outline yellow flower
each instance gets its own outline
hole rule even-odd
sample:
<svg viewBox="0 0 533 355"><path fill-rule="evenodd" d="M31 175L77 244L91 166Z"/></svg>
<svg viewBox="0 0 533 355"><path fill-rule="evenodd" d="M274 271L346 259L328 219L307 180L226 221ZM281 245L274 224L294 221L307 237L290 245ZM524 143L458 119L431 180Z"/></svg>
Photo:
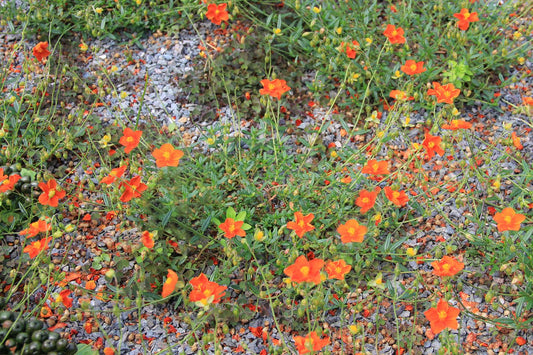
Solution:
<svg viewBox="0 0 533 355"><path fill-rule="evenodd" d="M513 39L517 40L521 38L522 36L522 35L519 31L515 31L517 32L514 32L513 37Z"/></svg>
<svg viewBox="0 0 533 355"><path fill-rule="evenodd" d="M101 14L103 11L103 9L99 7L95 9L95 12L99 14Z"/></svg>
<svg viewBox="0 0 533 355"><path fill-rule="evenodd" d="M118 67L115 65L112 66L110 71L113 73L117 71L118 71Z"/></svg>
<svg viewBox="0 0 533 355"><path fill-rule="evenodd" d="M128 93L123 91L122 93L121 91L120 98L123 99L124 99L128 97Z"/></svg>
<svg viewBox="0 0 533 355"><path fill-rule="evenodd" d="M281 29L279 28L275 28L273 31L275 35L277 35L281 34Z"/></svg>
<svg viewBox="0 0 533 355"><path fill-rule="evenodd" d="M524 57L520 57L519 59L518 57L518 61L520 65L523 65L525 63L525 59Z"/></svg>
<svg viewBox="0 0 533 355"><path fill-rule="evenodd" d="M321 9L320 7L313 7L312 11L317 14L320 13Z"/></svg>
<svg viewBox="0 0 533 355"><path fill-rule="evenodd" d="M81 51L85 52L86 51L88 50L88 45L86 43L82 42L79 46Z"/></svg>
<svg viewBox="0 0 533 355"><path fill-rule="evenodd" d="M260 242L264 240L264 234L261 230L257 230L254 236L255 240Z"/></svg>
<svg viewBox="0 0 533 355"><path fill-rule="evenodd" d="M365 38L366 43L370 45L371 43L372 45L373 40L372 39L367 37L368 38Z"/></svg>
<svg viewBox="0 0 533 355"><path fill-rule="evenodd" d="M417 252L416 249L412 248L407 248L406 253L408 256L413 257L415 256Z"/></svg>
<svg viewBox="0 0 533 355"><path fill-rule="evenodd" d="M336 30L336 33L339 35L343 34L342 33L342 27L338 27Z"/></svg>
<svg viewBox="0 0 533 355"><path fill-rule="evenodd" d="M215 143L215 139L211 137L210 136L207 140L207 142L209 145L213 145Z"/></svg>
<svg viewBox="0 0 533 355"><path fill-rule="evenodd" d="M136 4L139 6L140 4L141 6L142 0L136 0Z"/></svg>
<svg viewBox="0 0 533 355"><path fill-rule="evenodd" d="M392 77L393 79L397 79L401 77L402 75L403 74L399 72L401 71L396 70L393 76Z"/></svg>

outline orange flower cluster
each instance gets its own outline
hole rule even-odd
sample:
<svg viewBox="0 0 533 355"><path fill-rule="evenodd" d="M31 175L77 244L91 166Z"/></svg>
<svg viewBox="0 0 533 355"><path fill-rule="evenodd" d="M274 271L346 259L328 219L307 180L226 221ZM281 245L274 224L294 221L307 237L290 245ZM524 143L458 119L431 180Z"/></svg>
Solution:
<svg viewBox="0 0 533 355"><path fill-rule="evenodd" d="M205 274L201 273L199 276L192 279L188 282L193 286L193 289L189 295L189 300L197 304L198 306L205 307L213 303L219 303L221 299L225 294L226 286L222 286L208 280Z"/></svg>
<svg viewBox="0 0 533 355"><path fill-rule="evenodd" d="M131 129L127 127L128 128L125 128L123 132L123 136L119 139L119 143L125 147L125 148L124 152L128 154L129 153L136 147L138 146L141 137L143 132L139 130L140 131L134 131Z"/></svg>
<svg viewBox="0 0 533 355"><path fill-rule="evenodd" d="M387 186L384 189L385 194L388 199L395 205L399 207L405 206L409 200L409 199L405 192L401 191L393 190L391 187Z"/></svg>
<svg viewBox="0 0 533 355"><path fill-rule="evenodd" d="M453 119L450 124L444 124L442 125L442 129L451 130L468 129L472 127L472 124L463 120L461 120Z"/></svg>
<svg viewBox="0 0 533 355"><path fill-rule="evenodd" d="M360 47L360 44L356 41L355 40L350 43L347 43L341 42L341 52L346 52L346 55L349 57L347 58L353 59L356 57L357 53L356 49Z"/></svg>
<svg viewBox="0 0 533 355"><path fill-rule="evenodd" d="M284 273L294 282L298 283L307 282L311 282L317 285L321 282L321 278L320 271L324 265L324 260L316 258L308 261L306 257L302 255L297 258L293 264L289 266L284 269Z"/></svg>
<svg viewBox="0 0 533 355"><path fill-rule="evenodd" d="M141 239L143 244L146 248L151 249L154 247L153 233L147 232L149 231L144 231L141 236Z"/></svg>
<svg viewBox="0 0 533 355"><path fill-rule="evenodd" d="M156 166L159 168L167 166L178 166L180 160L184 155L183 151L176 149L169 143L164 143L159 149L155 149L152 154L156 160Z"/></svg>
<svg viewBox="0 0 533 355"><path fill-rule="evenodd" d="M454 330L458 329L458 323L456 319L460 312L458 308L451 307L444 299L440 299L438 303L436 308L431 308L424 312L425 317L430 321L431 329L434 334L438 334L443 330L447 328L454 329Z"/></svg>
<svg viewBox="0 0 533 355"><path fill-rule="evenodd" d="M54 207L58 207L58 201L64 197L65 197L65 191L57 189L57 185L56 180L52 179L45 183L44 182L38 183L38 187L44 192L39 196L38 201L43 205L48 205Z"/></svg>
<svg viewBox="0 0 533 355"><path fill-rule="evenodd" d="M131 199L140 197L142 192L143 192L147 189L147 185L141 182L141 176L136 176L128 181L123 181L119 186L119 188L124 187L125 189L123 193L120 198L121 201L125 203L130 201Z"/></svg>
<svg viewBox="0 0 533 355"><path fill-rule="evenodd" d="M375 201L379 192L381 191L381 187L376 186L372 192L368 191L364 189L359 192L359 195L355 203L355 204L362 209L360 211L363 215L375 205Z"/></svg>
<svg viewBox="0 0 533 355"><path fill-rule="evenodd" d="M460 93L460 90L455 88L455 86L451 83L447 84L443 86L437 82L433 82L434 89L428 89L427 94L432 96L436 96L437 100L437 103L444 103L453 104L453 99L457 97Z"/></svg>
<svg viewBox="0 0 533 355"><path fill-rule="evenodd" d="M389 174L390 173L388 169L388 162L386 161L378 161L374 159L370 159L372 160L367 161L366 165L362 168L362 173L368 174L375 175Z"/></svg>
<svg viewBox="0 0 533 355"><path fill-rule="evenodd" d="M4 175L4 171L3 168L0 168L0 193L2 193L13 189L15 185L21 178L21 176L17 174L12 175L8 177L7 175Z"/></svg>
<svg viewBox="0 0 533 355"><path fill-rule="evenodd" d="M263 89L260 89L259 93L262 95L268 95L277 99L281 99L281 95L292 89L287 85L285 80L278 79L272 80L266 79L262 79L261 84L263 85Z"/></svg>
<svg viewBox="0 0 533 355"><path fill-rule="evenodd" d="M218 227L225 233L225 237L229 239L230 239L238 235L242 237L246 236L246 232L241 228L243 226L244 222L245 221L236 221L232 218L226 218L225 222L221 223Z"/></svg>
<svg viewBox="0 0 533 355"><path fill-rule="evenodd" d="M48 46L48 42L39 42L38 44L34 46L33 50L33 54L39 62L43 63L43 60L49 56L51 52L47 50Z"/></svg>
<svg viewBox="0 0 533 355"><path fill-rule="evenodd" d="M345 276L351 269L351 265L346 264L345 260L340 259L336 261L330 261L326 263L325 268L326 271L329 279L333 279L344 280Z"/></svg>
<svg viewBox="0 0 533 355"><path fill-rule="evenodd" d="M164 283L162 293L160 297L165 298L171 294L175 290L178 279L178 277L176 273L172 270L168 269L167 272L167 278Z"/></svg>
<svg viewBox="0 0 533 355"><path fill-rule="evenodd" d="M208 19L213 23L217 25L219 25L224 21L228 21L229 19L229 15L226 9L227 7L227 3L223 3L219 5L215 4L209 4L208 7L206 15L207 19Z"/></svg>
<svg viewBox="0 0 533 355"><path fill-rule="evenodd" d="M300 336L293 336L297 350L300 355L320 351L324 347L330 343L330 338L327 336L324 338L322 340L314 330L304 337Z"/></svg>
<svg viewBox="0 0 533 355"><path fill-rule="evenodd" d="M423 67L424 63L423 61L417 62L413 60L407 60L404 65L400 68L405 74L409 75L413 75L421 73L426 71L427 70Z"/></svg>
<svg viewBox="0 0 533 355"><path fill-rule="evenodd" d="M426 150L428 159L431 159L435 154L436 153L441 156L444 154L444 151L440 145L441 141L441 138L437 136L433 136L428 132L426 132L425 137L425 138L422 144L425 149Z"/></svg>
<svg viewBox="0 0 533 355"><path fill-rule="evenodd" d="M107 176L101 179L100 183L103 183L109 185L113 183L119 178L123 175L127 167L128 166L124 165L118 168L114 168Z"/></svg>
<svg viewBox="0 0 533 355"><path fill-rule="evenodd" d="M362 242L367 231L367 227L363 225L359 225L358 221L351 219L346 222L346 224L342 224L337 228L337 232L341 235L341 240L344 244L352 242L360 243Z"/></svg>
<svg viewBox="0 0 533 355"><path fill-rule="evenodd" d="M478 12L474 12L470 13L468 9L464 8L463 7L459 13L455 13L453 16L459 20L457 24L457 25L461 30L466 31L469 27L470 23L479 21L479 19L477 13Z"/></svg>
<svg viewBox="0 0 533 355"><path fill-rule="evenodd" d="M24 247L23 252L28 253L31 259L35 258L38 255L44 250L47 250L49 247L49 242L50 242L52 238L50 237L46 237L42 239L37 241L32 242L31 244Z"/></svg>
<svg viewBox="0 0 533 355"><path fill-rule="evenodd" d="M499 232L508 231L519 231L521 223L525 220L525 215L520 214L515 212L513 208L507 207L502 210L502 212L496 213L493 218L497 223L497 228Z"/></svg>
<svg viewBox="0 0 533 355"><path fill-rule="evenodd" d="M452 257L445 256L439 261L435 261L431 264L434 269L433 272L435 275L443 277L446 276L454 276L460 271L464 269L464 263L461 262Z"/></svg>
<svg viewBox="0 0 533 355"><path fill-rule="evenodd" d="M46 220L42 219L38 221L30 224L29 228L23 230L19 232L19 235L22 235L28 237L28 238L33 237L40 233L45 233L51 230L51 224L46 222Z"/></svg>
<svg viewBox="0 0 533 355"><path fill-rule="evenodd" d="M404 31L401 27L396 28L394 25L388 24L383 34L387 37L391 44L401 44L406 42L406 41L403 35L404 35Z"/></svg>
<svg viewBox="0 0 533 355"><path fill-rule="evenodd" d="M294 215L295 221L291 221L287 223L287 229L294 230L298 237L302 238L305 233L313 230L316 228L310 223L315 216L311 213L305 216L300 212L295 212Z"/></svg>

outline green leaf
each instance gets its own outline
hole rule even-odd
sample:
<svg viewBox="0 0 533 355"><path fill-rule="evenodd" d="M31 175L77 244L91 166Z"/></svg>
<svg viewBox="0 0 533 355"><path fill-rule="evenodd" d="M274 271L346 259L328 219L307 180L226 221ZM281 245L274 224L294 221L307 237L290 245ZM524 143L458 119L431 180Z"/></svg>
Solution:
<svg viewBox="0 0 533 355"><path fill-rule="evenodd" d="M244 221L244 220L246 216L246 211L243 211L239 212L235 218L236 221Z"/></svg>
<svg viewBox="0 0 533 355"><path fill-rule="evenodd" d="M226 218L230 218L235 219L236 215L236 213L234 209L230 206L226 211Z"/></svg>
<svg viewBox="0 0 533 355"><path fill-rule="evenodd" d="M241 228L241 229L245 231L250 229L251 227L252 229L252 226L248 224L244 223Z"/></svg>
<svg viewBox="0 0 533 355"><path fill-rule="evenodd" d="M77 346L77 350L76 355L98 355L98 353L97 351L92 349L91 346L90 346L86 344L78 344Z"/></svg>
<svg viewBox="0 0 533 355"><path fill-rule="evenodd" d="M35 171L29 170L25 168L22 168L20 172L20 176L22 177L26 176L30 177L30 178L32 181L35 180L36 175L37 173Z"/></svg>

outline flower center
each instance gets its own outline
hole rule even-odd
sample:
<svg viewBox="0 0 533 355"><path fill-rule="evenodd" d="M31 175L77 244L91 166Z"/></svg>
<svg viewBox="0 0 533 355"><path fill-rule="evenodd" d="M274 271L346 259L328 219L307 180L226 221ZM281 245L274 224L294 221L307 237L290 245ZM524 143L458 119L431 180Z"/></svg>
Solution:
<svg viewBox="0 0 533 355"><path fill-rule="evenodd" d="M54 190L50 190L48 196L49 199L51 199L55 196L56 192L55 188Z"/></svg>
<svg viewBox="0 0 533 355"><path fill-rule="evenodd" d="M397 198L401 195L400 194L398 191L394 191L392 195L394 199L395 198Z"/></svg>
<svg viewBox="0 0 533 355"><path fill-rule="evenodd" d="M429 142L428 145L429 148L432 148L436 145L432 142Z"/></svg>
<svg viewBox="0 0 533 355"><path fill-rule="evenodd" d="M275 85L273 84L269 84L269 88L270 90L274 90L275 89Z"/></svg>
<svg viewBox="0 0 533 355"><path fill-rule="evenodd" d="M130 136L126 138L126 141L129 143L133 142L133 138Z"/></svg>
<svg viewBox="0 0 533 355"><path fill-rule="evenodd" d="M362 200L363 203L365 204L369 203L369 199L366 197L365 196Z"/></svg>
<svg viewBox="0 0 533 355"><path fill-rule="evenodd" d="M170 157L170 152L166 151L168 152L164 152L163 155L163 156L165 159L169 159Z"/></svg>
<svg viewBox="0 0 533 355"><path fill-rule="evenodd" d="M447 318L447 312L445 311L440 311L437 313L439 320L443 320Z"/></svg>
<svg viewBox="0 0 533 355"><path fill-rule="evenodd" d="M392 31L392 36L397 36L398 32L397 34L397 30L393 30L395 31Z"/></svg>
<svg viewBox="0 0 533 355"><path fill-rule="evenodd" d="M512 219L512 217L510 216L506 216L505 215L504 220L506 223L511 223Z"/></svg>
<svg viewBox="0 0 533 355"><path fill-rule="evenodd" d="M451 269L451 265L446 263L446 265L445 263L442 267L445 271L449 271Z"/></svg>
<svg viewBox="0 0 533 355"><path fill-rule="evenodd" d="M310 270L308 266L302 266L300 270L303 275L306 276L308 275Z"/></svg>
<svg viewBox="0 0 533 355"><path fill-rule="evenodd" d="M351 227L349 228L348 229L348 234L351 235L355 234L355 228Z"/></svg>
<svg viewBox="0 0 533 355"><path fill-rule="evenodd" d="M410 66L412 67L410 67L412 71L416 71L417 67L414 63L413 65Z"/></svg>

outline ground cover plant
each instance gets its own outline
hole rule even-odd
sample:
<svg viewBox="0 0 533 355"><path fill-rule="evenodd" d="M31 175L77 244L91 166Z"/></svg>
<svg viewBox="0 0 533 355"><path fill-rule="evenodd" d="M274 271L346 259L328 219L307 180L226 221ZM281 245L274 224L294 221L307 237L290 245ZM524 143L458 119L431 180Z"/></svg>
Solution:
<svg viewBox="0 0 533 355"><path fill-rule="evenodd" d="M291 1L278 2L144 1L104 3L51 1L44 11L34 2L2 2L3 58L0 75L0 159L1 307L0 352L29 353L105 353L339 353L470 353L481 351L526 353L532 349L533 263L531 258L532 222L532 118L530 5L492 1L415 2ZM143 109L151 104L156 71L149 72L146 44L186 28L194 34L198 43L193 70L166 81L181 90L180 105L195 104L188 117L159 117ZM162 337L144 328L148 321L161 323ZM245 332L252 334L255 344L245 340Z"/></svg>

